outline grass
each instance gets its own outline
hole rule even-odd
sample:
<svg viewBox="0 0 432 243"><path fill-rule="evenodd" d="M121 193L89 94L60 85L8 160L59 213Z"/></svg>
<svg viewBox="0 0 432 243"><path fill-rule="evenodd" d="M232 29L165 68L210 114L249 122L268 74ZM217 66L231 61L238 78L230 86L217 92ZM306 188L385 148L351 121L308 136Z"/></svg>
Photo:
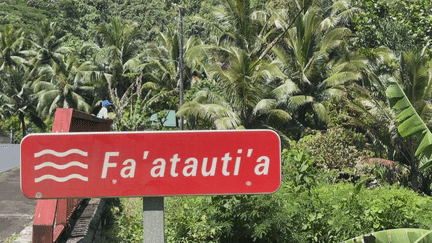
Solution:
<svg viewBox="0 0 432 243"><path fill-rule="evenodd" d="M15 167L6 171L0 173L0 177L4 175L6 173L10 171L15 171L20 169L20 166L16 166L18 167Z"/></svg>
<svg viewBox="0 0 432 243"><path fill-rule="evenodd" d="M5 240L4 243L11 243L17 239L17 238L21 235L17 234L14 233L13 235Z"/></svg>
<svg viewBox="0 0 432 243"><path fill-rule="evenodd" d="M103 242L143 242L143 214L142 197L137 198L120 198L120 207L113 206L111 210L115 218L112 226L107 229L103 230Z"/></svg>

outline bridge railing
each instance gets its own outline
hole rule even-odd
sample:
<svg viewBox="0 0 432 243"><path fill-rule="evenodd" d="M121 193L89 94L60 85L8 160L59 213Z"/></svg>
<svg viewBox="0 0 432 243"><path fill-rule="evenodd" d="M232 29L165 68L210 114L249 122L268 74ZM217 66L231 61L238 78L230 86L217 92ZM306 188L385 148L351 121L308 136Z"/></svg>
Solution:
<svg viewBox="0 0 432 243"><path fill-rule="evenodd" d="M60 236L68 227L70 218L81 201L81 199L71 198L66 199L50 199L38 200L33 221L33 228L32 243L46 243L57 242ZM112 120L108 119L100 119L92 115L72 109L58 108L56 112L52 130L53 133L76 132L86 132L109 131L111 130Z"/></svg>

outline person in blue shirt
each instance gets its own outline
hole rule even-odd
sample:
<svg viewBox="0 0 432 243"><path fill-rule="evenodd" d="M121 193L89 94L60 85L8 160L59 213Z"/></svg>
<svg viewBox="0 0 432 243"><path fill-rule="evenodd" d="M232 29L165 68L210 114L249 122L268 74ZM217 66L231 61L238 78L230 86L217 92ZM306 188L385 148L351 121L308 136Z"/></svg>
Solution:
<svg viewBox="0 0 432 243"><path fill-rule="evenodd" d="M98 114L97 115L98 118L107 119L108 117L108 106L113 104L108 101L109 100L104 100L102 103L102 107Z"/></svg>

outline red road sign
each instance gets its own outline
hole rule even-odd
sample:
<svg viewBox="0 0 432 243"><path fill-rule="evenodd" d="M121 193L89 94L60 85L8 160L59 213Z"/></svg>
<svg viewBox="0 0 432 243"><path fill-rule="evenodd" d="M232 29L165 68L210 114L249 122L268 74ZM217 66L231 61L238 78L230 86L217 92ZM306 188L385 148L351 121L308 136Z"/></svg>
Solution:
<svg viewBox="0 0 432 243"><path fill-rule="evenodd" d="M25 137L21 144L21 188L25 196L29 198L119 197L148 196L240 194L271 193L279 188L281 181L280 138L275 132L268 130L236 130L233 131L133 132L117 133L113 132L32 134Z"/></svg>

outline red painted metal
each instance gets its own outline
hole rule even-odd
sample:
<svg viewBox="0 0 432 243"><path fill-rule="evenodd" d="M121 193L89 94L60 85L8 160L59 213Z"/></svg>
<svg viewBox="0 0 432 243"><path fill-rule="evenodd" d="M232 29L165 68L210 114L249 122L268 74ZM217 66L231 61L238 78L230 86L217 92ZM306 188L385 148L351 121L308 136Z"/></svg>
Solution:
<svg viewBox="0 0 432 243"><path fill-rule="evenodd" d="M91 132L106 131L110 131L111 127L113 121L109 119L100 119L92 115L72 109L65 109L57 109L54 122L52 131L53 133L74 132Z"/></svg>
<svg viewBox="0 0 432 243"><path fill-rule="evenodd" d="M68 204L66 199L59 199L58 198L56 208L57 206L56 218L55 220L56 224L66 225L67 221L67 214L66 209L67 211L67 206Z"/></svg>
<svg viewBox="0 0 432 243"><path fill-rule="evenodd" d="M73 212L82 200L74 198L72 199L62 199L38 200L33 223L33 231L32 242L43 243L50 242L56 242L62 233L67 228L69 220ZM113 121L101 119L89 114L71 109L57 109L52 131L54 133L65 132L110 131L111 126ZM21 186L22 184L23 176L21 172Z"/></svg>
<svg viewBox="0 0 432 243"><path fill-rule="evenodd" d="M232 131L135 132L109 133L104 132L92 133L36 134L27 136L22 143L22 192L31 199L38 196L44 198L93 197L163 196L180 195L210 195L272 193L280 187L281 179L280 138L275 132L268 130L230 130ZM70 165L62 170L47 166L39 170L33 169L49 160L59 166Z"/></svg>
<svg viewBox="0 0 432 243"><path fill-rule="evenodd" d="M53 233L53 241L51 242L57 242L63 232L66 228L66 226L64 225L56 225L56 226Z"/></svg>
<svg viewBox="0 0 432 243"><path fill-rule="evenodd" d="M53 242L53 231L54 219L56 210L57 199L53 199L49 200L43 200L41 204L39 200L36 207L35 214L33 222L33 230L32 243L42 243Z"/></svg>

